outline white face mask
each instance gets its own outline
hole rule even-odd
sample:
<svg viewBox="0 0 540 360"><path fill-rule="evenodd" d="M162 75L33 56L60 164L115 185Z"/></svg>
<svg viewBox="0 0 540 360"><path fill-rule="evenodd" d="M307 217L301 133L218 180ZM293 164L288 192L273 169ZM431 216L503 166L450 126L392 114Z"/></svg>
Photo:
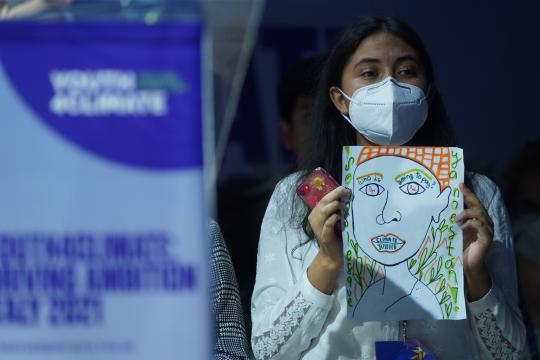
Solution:
<svg viewBox="0 0 540 360"><path fill-rule="evenodd" d="M349 98L341 89L337 89L350 101L349 108L349 116L343 115L357 131L370 141L379 145L402 145L410 141L417 131L426 122L428 110L425 93L418 87L410 84L399 82L391 77L389 77L380 82L359 88Z"/></svg>

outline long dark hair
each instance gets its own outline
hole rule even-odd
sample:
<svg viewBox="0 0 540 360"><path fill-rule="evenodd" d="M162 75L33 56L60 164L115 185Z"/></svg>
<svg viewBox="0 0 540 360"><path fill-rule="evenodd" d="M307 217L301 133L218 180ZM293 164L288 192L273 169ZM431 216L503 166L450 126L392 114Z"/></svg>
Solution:
<svg viewBox="0 0 540 360"><path fill-rule="evenodd" d="M428 117L424 125L407 145L416 146L453 146L454 142L445 108L434 83L433 69L430 57L416 32L408 25L399 19L388 17L364 17L346 29L330 54L320 79L313 114L311 121L312 147L300 164L303 175L298 178L298 184L316 167L320 166L326 169L337 181L341 183L341 154L343 146L356 145L356 131L342 116L330 99L329 90L333 85L342 88L341 80L343 71L347 63L362 41L368 36L379 33L389 33L396 36L408 44L416 51L430 85ZM311 239L315 236L308 223L309 210L305 206L302 216L297 217L297 223Z"/></svg>

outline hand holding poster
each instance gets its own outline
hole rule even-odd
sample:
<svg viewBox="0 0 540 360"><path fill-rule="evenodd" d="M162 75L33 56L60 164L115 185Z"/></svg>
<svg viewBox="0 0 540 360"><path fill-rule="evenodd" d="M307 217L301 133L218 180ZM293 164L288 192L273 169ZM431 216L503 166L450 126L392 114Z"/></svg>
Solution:
<svg viewBox="0 0 540 360"><path fill-rule="evenodd" d="M343 233L347 294L348 317L360 320L460 319L466 318L462 261L462 234L455 220L456 215L463 210L463 198L458 185L463 182L464 171L462 150L457 148L431 147L419 147L353 146L343 148L343 185L350 188L353 194L345 212Z"/></svg>

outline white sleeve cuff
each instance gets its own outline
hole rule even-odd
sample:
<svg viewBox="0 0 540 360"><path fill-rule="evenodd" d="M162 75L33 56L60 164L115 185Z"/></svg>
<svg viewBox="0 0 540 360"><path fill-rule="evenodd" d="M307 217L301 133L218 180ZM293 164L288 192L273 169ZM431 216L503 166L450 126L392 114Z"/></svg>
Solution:
<svg viewBox="0 0 540 360"><path fill-rule="evenodd" d="M303 295L305 299L311 302L315 305L323 309L328 310L330 309L333 303L335 296L325 294L314 287L309 280L307 274L307 268L303 274L300 286L300 290Z"/></svg>
<svg viewBox="0 0 540 360"><path fill-rule="evenodd" d="M493 284L491 288L481 299L472 302L468 302L468 306L472 314L476 315L488 309L492 309L496 306L498 301L497 298L497 291Z"/></svg>

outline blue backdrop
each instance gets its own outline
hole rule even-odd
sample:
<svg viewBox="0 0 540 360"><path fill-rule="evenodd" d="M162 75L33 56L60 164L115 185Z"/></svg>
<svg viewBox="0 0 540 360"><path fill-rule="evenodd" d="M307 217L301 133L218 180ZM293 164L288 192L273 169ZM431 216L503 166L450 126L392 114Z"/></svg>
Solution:
<svg viewBox="0 0 540 360"><path fill-rule="evenodd" d="M474 169L495 177L526 142L540 137L540 130L536 106L540 75L536 68L538 51L535 40L540 33L537 26L539 6L532 2L478 2L454 1L450 2L390 1L289 1L273 0L268 2L242 94L222 172L222 182L234 177L260 176L283 168L288 159L281 146L276 129L278 114L276 104L276 86L280 76L295 62L308 55L328 51L342 28L361 15L391 15L400 17L412 25L420 34L433 60L438 88L442 94L454 130L468 160Z"/></svg>

